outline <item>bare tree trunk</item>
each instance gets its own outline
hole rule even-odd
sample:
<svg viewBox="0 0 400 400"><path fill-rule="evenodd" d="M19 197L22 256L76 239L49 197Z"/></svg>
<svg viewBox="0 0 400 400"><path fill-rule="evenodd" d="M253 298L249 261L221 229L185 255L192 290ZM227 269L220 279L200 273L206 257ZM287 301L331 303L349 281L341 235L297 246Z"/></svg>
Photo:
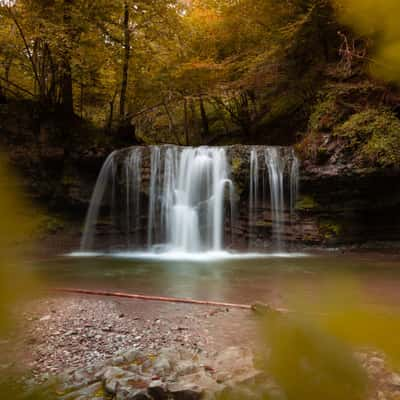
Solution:
<svg viewBox="0 0 400 400"><path fill-rule="evenodd" d="M26 38L23 30L22 27L17 19L10 6L7 6L7 9L18 30L19 33L22 40L31 65L35 80L35 83L40 84L39 76L36 65L32 56L32 54ZM40 92L39 96L41 99L42 95Z"/></svg>
<svg viewBox="0 0 400 400"><path fill-rule="evenodd" d="M125 115L126 100L126 96L128 81L128 75L130 55L130 39L129 18L130 18L129 13L129 7L127 1L125 1L124 6L124 19L123 23L124 33L124 55L122 72L122 76L120 98L120 106L119 110L120 120L124 119Z"/></svg>
<svg viewBox="0 0 400 400"><path fill-rule="evenodd" d="M203 138L205 138L209 137L209 123L202 96L201 95L199 101L200 105L200 109L202 124L202 134Z"/></svg>
<svg viewBox="0 0 400 400"><path fill-rule="evenodd" d="M118 89L117 87L110 102L109 103L110 110L109 112L109 116L106 127L107 132L110 133L112 129L113 118L114 114L114 106L116 97L117 95Z"/></svg>
<svg viewBox="0 0 400 400"><path fill-rule="evenodd" d="M8 85L9 81L9 78L12 65L12 61L11 59L7 59L5 63L4 70L6 84Z"/></svg>
<svg viewBox="0 0 400 400"><path fill-rule="evenodd" d="M83 111L84 93L84 86L81 78L80 81L80 103L79 107L80 111L80 117L83 118Z"/></svg>
<svg viewBox="0 0 400 400"><path fill-rule="evenodd" d="M62 73L61 87L62 97L62 104L64 112L68 114L73 114L73 90L72 83L71 58L71 54L70 47L73 43L68 43L65 47L63 53L61 65ZM65 27L65 31L68 38L68 42L72 41L71 28L71 8L73 0L64 0L64 14L63 18Z"/></svg>
<svg viewBox="0 0 400 400"><path fill-rule="evenodd" d="M188 99L184 98L184 126L185 138L185 142L188 147L189 144L189 128L188 113L188 109L187 100Z"/></svg>
<svg viewBox="0 0 400 400"><path fill-rule="evenodd" d="M176 130L176 127L174 123L173 119L166 102L164 100L164 104L163 104L168 117L169 123L169 133L175 137L176 143L176 144L181 145L180 140L178 134Z"/></svg>

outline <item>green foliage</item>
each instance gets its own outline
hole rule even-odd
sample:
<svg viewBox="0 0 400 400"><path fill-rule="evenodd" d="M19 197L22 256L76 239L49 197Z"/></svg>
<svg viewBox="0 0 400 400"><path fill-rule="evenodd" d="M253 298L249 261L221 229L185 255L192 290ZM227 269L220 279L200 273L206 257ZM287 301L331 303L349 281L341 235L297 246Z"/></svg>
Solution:
<svg viewBox="0 0 400 400"><path fill-rule="evenodd" d="M336 102L336 96L331 94L327 96L320 101L315 104L314 108L309 120L309 129L312 131L324 131L330 132L340 119L341 115L341 110L338 106Z"/></svg>
<svg viewBox="0 0 400 400"><path fill-rule="evenodd" d="M394 113L387 109L367 109L351 116L347 121L335 128L335 134L347 140L348 146L352 151L359 151L362 158L378 166L392 166L400 164L400 121Z"/></svg>
<svg viewBox="0 0 400 400"><path fill-rule="evenodd" d="M322 89L318 95L309 118L308 129L312 132L324 132L331 133L335 128L339 124L346 121L355 111L362 110L366 98L373 98L378 96L379 86L367 80L353 84L337 82L331 83Z"/></svg>

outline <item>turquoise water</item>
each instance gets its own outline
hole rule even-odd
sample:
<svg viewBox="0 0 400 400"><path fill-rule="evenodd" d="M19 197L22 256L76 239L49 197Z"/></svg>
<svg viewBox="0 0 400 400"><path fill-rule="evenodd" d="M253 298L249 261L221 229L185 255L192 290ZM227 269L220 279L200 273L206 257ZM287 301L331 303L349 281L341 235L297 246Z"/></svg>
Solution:
<svg viewBox="0 0 400 400"><path fill-rule="evenodd" d="M158 259L149 257L103 256L90 257L68 256L60 257L35 265L35 271L52 287L71 287L87 289L104 289L159 296L188 297L205 300L224 301L248 304L258 301L281 303L295 291L299 290L307 296L315 296L322 284L347 279L358 285L372 301L388 302L400 305L400 255L368 252L360 253L323 252L305 255L255 257L219 259L217 260L207 259L200 261ZM338 291L343 290L338 283Z"/></svg>

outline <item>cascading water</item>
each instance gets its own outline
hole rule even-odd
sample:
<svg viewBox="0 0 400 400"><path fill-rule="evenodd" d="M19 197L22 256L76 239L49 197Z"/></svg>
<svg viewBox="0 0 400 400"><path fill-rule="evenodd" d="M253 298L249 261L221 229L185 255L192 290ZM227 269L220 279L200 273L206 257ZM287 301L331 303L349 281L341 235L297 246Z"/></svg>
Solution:
<svg viewBox="0 0 400 400"><path fill-rule="evenodd" d="M147 249L150 251L162 248L180 252L193 253L208 251L220 252L224 249L225 217L229 214L233 217L234 185L230 177L230 165L227 160L225 148L200 147L196 148L181 148L173 146L151 146L150 151L150 177L148 186L147 227ZM124 184L125 200L120 203L125 205L125 230L129 250L140 247L137 239L133 243L131 232L141 230L141 215L146 214L140 200L140 193L142 189L142 177L141 164L146 148L134 148L123 156L117 152L110 155L103 167L98 179L92 198L81 243L81 251L92 251L102 202L107 197L106 190L108 186L111 191L110 205L112 226L116 226L121 219L121 210L117 210L115 205L121 195L115 188L116 182L119 178L117 166L122 156L124 160ZM230 228L232 229L233 219L231 217Z"/></svg>
<svg viewBox="0 0 400 400"><path fill-rule="evenodd" d="M95 232L97 221L98 223L99 212L106 193L106 190L109 186L111 181L112 188L112 192L114 192L114 184L113 184L115 173L115 158L116 152L112 152L103 165L98 177L92 196L86 217L83 234L81 241L81 250L92 250L93 246Z"/></svg>
<svg viewBox="0 0 400 400"><path fill-rule="evenodd" d="M235 233L253 248L261 234L257 229L270 217L270 234L275 250L284 247L284 227L292 217L298 189L299 163L291 148L258 146L252 147L241 146L239 155L229 147L204 147L152 146L130 148L112 153L105 162L99 175L87 215L80 249L85 252L98 250L125 251L145 251L149 253L173 252L182 254L219 253L228 247L234 247ZM235 188L236 171L232 173L232 166L239 162L249 177L248 208L244 207L240 194ZM241 195L246 199L247 191L242 188ZM246 167L243 163L247 158L250 162Z"/></svg>
<svg viewBox="0 0 400 400"><path fill-rule="evenodd" d="M296 200L298 193L299 171L299 162L295 154L293 149L284 147L255 147L251 149L250 158L250 185L249 208L249 229L253 238L249 245L254 244L254 227L260 219L258 209L264 209L268 202L267 195L267 182L269 189L270 219L272 227L272 239L276 250L281 250L285 244L282 238L286 222L286 216L287 212L293 219ZM289 200L285 199L285 193L289 193ZM262 186L261 191L259 187L260 182ZM265 220L265 217L260 220Z"/></svg>

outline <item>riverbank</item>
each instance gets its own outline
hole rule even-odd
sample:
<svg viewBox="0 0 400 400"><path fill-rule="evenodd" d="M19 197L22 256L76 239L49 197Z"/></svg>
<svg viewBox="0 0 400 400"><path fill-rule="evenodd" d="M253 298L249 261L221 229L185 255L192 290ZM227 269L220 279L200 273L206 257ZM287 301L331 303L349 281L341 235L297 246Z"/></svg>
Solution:
<svg viewBox="0 0 400 400"><path fill-rule="evenodd" d="M22 363L31 373L31 378L37 382L43 382L52 376L57 375L70 368L86 368L114 357L117 352L133 349L157 352L164 348L172 347L193 353L209 356L228 347L240 345L249 348L254 343L255 331L255 318L249 311L233 310L205 306L195 307L188 305L166 304L118 299L90 298L78 296L62 296L58 295L40 298L29 303L17 316L17 324L21 335L13 343L21 354Z"/></svg>
<svg viewBox="0 0 400 400"><path fill-rule="evenodd" d="M218 391L230 388L247 399L256 396L249 388L276 393L279 389L270 376L254 368L254 356L260 356L260 348L257 344L257 316L249 311L148 302L57 295L39 298L28 303L16 312L19 334L0 343L2 354L7 354L12 364L0 366L4 370L21 363L25 383L29 388L41 383L49 391L56 391L57 396L49 398L74 399L106 399L115 394L118 399L141 398L152 393L154 399L175 398L199 399L204 391ZM369 382L369 400L396 400L400 394L400 375L393 372L385 356L378 352L369 350L354 354L368 373Z"/></svg>

